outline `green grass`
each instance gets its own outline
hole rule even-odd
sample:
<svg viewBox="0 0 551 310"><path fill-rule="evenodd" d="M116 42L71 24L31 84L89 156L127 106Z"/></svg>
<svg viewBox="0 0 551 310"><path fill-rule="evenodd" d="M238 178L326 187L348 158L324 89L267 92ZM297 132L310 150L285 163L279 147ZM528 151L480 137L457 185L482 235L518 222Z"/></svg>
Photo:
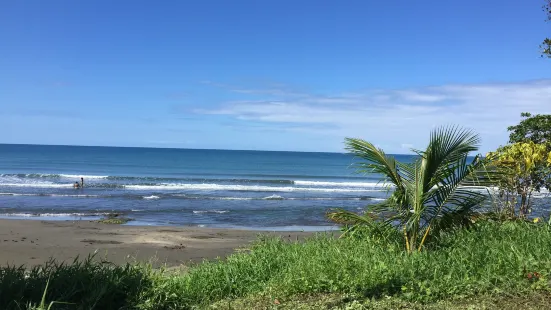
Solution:
<svg viewBox="0 0 551 310"><path fill-rule="evenodd" d="M443 300L432 302L417 302L405 301L398 298L364 299L347 295L332 294L300 295L285 299L274 299L251 296L253 297L221 301L206 308L213 310L240 310L244 309L265 310L317 310L321 309L344 310L366 310L370 309L377 310L383 309L436 310L508 310L525 310L548 309L551 302L551 294L544 292L534 292L527 294L503 295L497 296L485 295L457 300Z"/></svg>
<svg viewBox="0 0 551 310"><path fill-rule="evenodd" d="M46 305L45 309L120 309L128 305L140 303L140 295L145 291L151 289L153 275L150 269L144 266L134 265L117 266L107 263L97 262L90 257L82 261L75 261L71 264L60 264L52 261L41 266L28 269L21 267L4 267L0 269L0 309L25 309L30 308L41 309ZM55 304L64 302L73 304ZM56 302L50 307L52 301Z"/></svg>
<svg viewBox="0 0 551 310"><path fill-rule="evenodd" d="M245 253L235 254L222 261L206 262L190 268L181 274L156 272L143 266L117 266L89 261L67 265L49 264L41 271L35 268L27 278L23 269L6 268L0 269L0 309L20 309L16 306L40 302L47 280L50 279L47 301L71 302L77 305L54 305L52 309L183 309L210 307L216 309L259 309L284 308L288 305L298 309L297 302L307 306L310 296L321 296L330 300L322 306L316 305L311 308L353 307L349 309L369 309L373 303L394 303L409 308L434 305L458 304L453 300L489 300L509 295L525 297L530 294L547 297L551 272L551 228L546 225L537 225L521 222L492 223L484 222L469 230L464 230L445 236L424 253L405 254L400 236L388 236L384 239L366 232L363 239L339 239L326 235L319 235L304 242L289 242L278 239L261 239ZM539 275L528 279L527 274L536 271Z"/></svg>
<svg viewBox="0 0 551 310"><path fill-rule="evenodd" d="M133 219L125 218L104 218L96 221L96 222L104 224L108 224L119 225L125 224L132 220Z"/></svg>

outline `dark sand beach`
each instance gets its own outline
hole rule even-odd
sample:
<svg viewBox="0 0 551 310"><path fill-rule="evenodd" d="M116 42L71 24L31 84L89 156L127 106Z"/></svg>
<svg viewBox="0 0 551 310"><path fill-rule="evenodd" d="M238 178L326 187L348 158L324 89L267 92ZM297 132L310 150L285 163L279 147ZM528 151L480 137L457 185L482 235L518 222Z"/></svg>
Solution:
<svg viewBox="0 0 551 310"><path fill-rule="evenodd" d="M157 266L163 265L173 266L226 256L232 253L237 249L247 247L259 234L276 235L292 240L301 239L312 234L307 232L266 232L239 230L187 227L139 226L114 225L85 221L57 221L15 220L1 219L0 224L0 264L23 265L31 266L43 263L54 257L57 261L71 261L77 257L83 258L95 252L98 259L105 259L114 263L139 262L150 262Z"/></svg>

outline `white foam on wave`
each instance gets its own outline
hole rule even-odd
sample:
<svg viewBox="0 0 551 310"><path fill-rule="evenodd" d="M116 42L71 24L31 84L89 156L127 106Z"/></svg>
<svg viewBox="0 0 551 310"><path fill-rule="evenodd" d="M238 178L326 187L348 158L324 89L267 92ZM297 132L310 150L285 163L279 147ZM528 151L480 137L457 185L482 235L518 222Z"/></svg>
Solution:
<svg viewBox="0 0 551 310"><path fill-rule="evenodd" d="M214 197L209 199L218 200L254 200L254 198L248 197ZM197 199L202 199L201 197L197 197Z"/></svg>
<svg viewBox="0 0 551 310"><path fill-rule="evenodd" d="M299 200L297 201L306 200L386 200L381 198L373 198L351 197L283 197L279 195L272 195L265 197L261 198L253 197L220 197L212 196L214 197L202 196L195 197L191 196L188 196L184 194L174 194L171 196L178 197L187 197L188 199L205 200L235 200L239 201L262 200Z"/></svg>
<svg viewBox="0 0 551 310"><path fill-rule="evenodd" d="M368 200L381 201L386 199L380 198L373 198L351 197L283 197L279 195L271 195L263 198L251 197L208 197L203 196L193 197L189 197L184 194L175 194L171 196L178 197L187 197L188 199L203 200L235 200L239 201L262 200L299 200L297 201L306 200Z"/></svg>
<svg viewBox="0 0 551 310"><path fill-rule="evenodd" d="M0 177L7 178L20 178L18 179L25 178L63 178L80 179L81 177L87 179L104 179L109 177L110 176L88 175L84 174L80 175L76 174L62 174L42 173L29 173L25 174L0 174Z"/></svg>
<svg viewBox="0 0 551 310"><path fill-rule="evenodd" d="M532 198L536 199L549 198L551 197L551 195L548 193L533 193L532 196Z"/></svg>
<svg viewBox="0 0 551 310"><path fill-rule="evenodd" d="M3 213L5 214L0 214L0 217L84 217L101 216L108 215L108 213Z"/></svg>
<svg viewBox="0 0 551 310"><path fill-rule="evenodd" d="M362 200L362 198L356 197L294 197L290 198L284 198L287 200L299 200L297 201L306 200L324 200L328 201L347 200Z"/></svg>
<svg viewBox="0 0 551 310"><path fill-rule="evenodd" d="M269 200L284 200L285 198L281 196L277 195L270 195L272 196L265 197L262 199Z"/></svg>
<svg viewBox="0 0 551 310"><path fill-rule="evenodd" d="M41 196L58 197L65 197L82 198L90 198L99 197L99 195L87 195L83 194L79 195L75 195L57 194L50 194L46 195L39 195Z"/></svg>
<svg viewBox="0 0 551 310"><path fill-rule="evenodd" d="M7 173L9 174L0 174L0 177L6 177L4 178L11 177L21 177L19 176L29 177L33 176L38 177L44 177L59 176L56 174L46 174L38 173L20 174L11 174Z"/></svg>
<svg viewBox="0 0 551 310"><path fill-rule="evenodd" d="M144 196L141 198L148 200L154 199L158 199L161 197L154 195L150 195L152 196Z"/></svg>
<svg viewBox="0 0 551 310"><path fill-rule="evenodd" d="M229 212L228 210L199 210L197 211L193 211L194 214L198 214L213 213L221 214Z"/></svg>
<svg viewBox="0 0 551 310"><path fill-rule="evenodd" d="M99 197L99 195L83 195L85 194L80 195L76 195L56 194L41 194L21 193L0 193L0 196L33 196L52 197L64 197L83 198L88 198Z"/></svg>
<svg viewBox="0 0 551 310"><path fill-rule="evenodd" d="M243 185L232 185L210 184L187 184L165 183L166 184L154 185L124 185L125 188L133 190L196 190L219 191L248 191L271 192L300 192L304 191L319 192L356 192L377 191L381 190L365 189L333 188L323 188L301 187L285 187L259 186L255 185L251 186Z"/></svg>
<svg viewBox="0 0 551 310"><path fill-rule="evenodd" d="M58 176L65 178L78 179L82 178L87 179L105 179L109 177L107 176L89 175L81 175L65 174L61 174Z"/></svg>
<svg viewBox="0 0 551 310"><path fill-rule="evenodd" d="M73 184L61 184L49 183L40 182L36 183L0 183L0 187L24 187L43 188L69 188L73 187Z"/></svg>
<svg viewBox="0 0 551 310"><path fill-rule="evenodd" d="M309 181L297 180L293 182L295 185L306 186L320 186L325 187L325 186L348 187L352 187L373 188L379 188L392 187L392 185L387 183L365 182L337 182L315 181Z"/></svg>
<svg viewBox="0 0 551 310"><path fill-rule="evenodd" d="M189 196L185 194L174 194L171 196L176 197L186 197L187 199L206 200L253 200L256 198L248 197L208 197L200 196L196 197L192 196Z"/></svg>

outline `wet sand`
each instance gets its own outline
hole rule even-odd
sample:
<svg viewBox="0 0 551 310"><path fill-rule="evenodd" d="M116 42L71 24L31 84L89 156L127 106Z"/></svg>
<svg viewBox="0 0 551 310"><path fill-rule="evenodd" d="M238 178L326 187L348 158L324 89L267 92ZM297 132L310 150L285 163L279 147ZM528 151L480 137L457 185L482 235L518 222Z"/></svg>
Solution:
<svg viewBox="0 0 551 310"><path fill-rule="evenodd" d="M0 219L0 265L23 265L30 266L43 263L51 258L61 261L71 261L78 257L83 258L97 251L96 259L104 259L117 264L128 262L149 262L155 265L176 266L229 255L240 248L245 248L261 234L275 235L292 240L302 239L313 234L308 232L266 232L239 230L187 227L137 226L115 225L105 224L87 221L49 221L27 220L10 220Z"/></svg>

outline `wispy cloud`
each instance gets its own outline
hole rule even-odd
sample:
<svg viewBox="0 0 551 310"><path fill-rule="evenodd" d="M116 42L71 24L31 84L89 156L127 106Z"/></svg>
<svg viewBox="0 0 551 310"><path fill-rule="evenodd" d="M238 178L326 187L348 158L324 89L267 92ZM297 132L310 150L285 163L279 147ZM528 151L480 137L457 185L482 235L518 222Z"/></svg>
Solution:
<svg viewBox="0 0 551 310"><path fill-rule="evenodd" d="M262 87L239 86L234 84L219 83L208 80L204 80L206 81L201 81L202 84L209 85L214 87L221 88L234 93L252 95L276 96L285 97L306 97L310 96L308 93L304 92L285 84L272 82L262 83Z"/></svg>
<svg viewBox="0 0 551 310"><path fill-rule="evenodd" d="M241 91L244 96L242 100L221 103L216 108L196 110L196 113L212 115L225 115L242 122L244 126L249 122L264 123L267 127L271 124L289 124L293 130L304 130L337 137L358 136L380 144L390 145L392 151L401 151L411 144L418 146L424 145L429 131L438 125L456 124L471 128L480 133L484 144L483 150L489 150L507 141L507 126L517 123L521 112L526 111L534 113L549 113L551 108L551 79L516 83L468 84L445 85L411 89L385 90L368 90L360 92L324 95L308 94L299 94L293 92L277 91L273 89ZM266 94L266 100L249 99L246 95L254 93L256 98L260 94ZM235 87L226 87L230 91L239 92Z"/></svg>

